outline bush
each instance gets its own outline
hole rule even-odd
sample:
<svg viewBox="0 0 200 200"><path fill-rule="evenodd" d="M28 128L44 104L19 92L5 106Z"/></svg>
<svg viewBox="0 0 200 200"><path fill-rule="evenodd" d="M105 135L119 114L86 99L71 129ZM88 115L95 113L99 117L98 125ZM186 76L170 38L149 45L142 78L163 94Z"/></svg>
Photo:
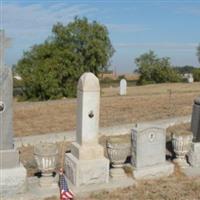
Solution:
<svg viewBox="0 0 200 200"><path fill-rule="evenodd" d="M193 70L193 75L194 81L198 81L199 83L200 79L200 68L197 68Z"/></svg>
<svg viewBox="0 0 200 200"><path fill-rule="evenodd" d="M135 62L138 67L138 70L140 74L140 77L137 83L138 84L142 85L145 84L160 83L171 82L180 82L181 80L181 75L174 69L172 67L170 63L169 58L158 58L157 55L155 55L153 51L149 51L151 52L143 54L141 56L135 59Z"/></svg>

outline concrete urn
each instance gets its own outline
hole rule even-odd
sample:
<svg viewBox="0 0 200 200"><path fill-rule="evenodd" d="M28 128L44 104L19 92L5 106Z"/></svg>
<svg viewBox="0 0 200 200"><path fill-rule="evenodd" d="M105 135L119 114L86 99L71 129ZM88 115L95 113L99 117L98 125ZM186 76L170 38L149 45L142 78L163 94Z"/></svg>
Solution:
<svg viewBox="0 0 200 200"><path fill-rule="evenodd" d="M56 168L58 157L58 148L56 144L48 143L43 143L36 145L34 148L34 156L38 166L38 169L42 172L42 176L51 176L53 172Z"/></svg>
<svg viewBox="0 0 200 200"><path fill-rule="evenodd" d="M108 140L107 141L107 149L108 157L111 163L112 167L116 168L119 167L123 167L124 163L129 155L130 155L130 148L131 148L129 143L125 143L121 142L119 138L112 138Z"/></svg>
<svg viewBox="0 0 200 200"><path fill-rule="evenodd" d="M191 132L187 131L182 134L178 133L180 134L174 133L172 135L172 143L174 151L178 160L185 160L185 157L188 152L189 152L191 144L192 144L192 137L193 139Z"/></svg>

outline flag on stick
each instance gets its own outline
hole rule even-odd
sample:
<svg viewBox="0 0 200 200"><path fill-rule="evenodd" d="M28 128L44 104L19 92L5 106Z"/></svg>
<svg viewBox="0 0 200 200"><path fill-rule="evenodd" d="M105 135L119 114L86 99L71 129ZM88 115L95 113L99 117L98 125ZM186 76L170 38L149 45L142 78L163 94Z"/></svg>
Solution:
<svg viewBox="0 0 200 200"><path fill-rule="evenodd" d="M59 175L59 179L60 195L60 200L72 200L74 195L69 189L67 183L66 178L63 172L62 168L61 167Z"/></svg>

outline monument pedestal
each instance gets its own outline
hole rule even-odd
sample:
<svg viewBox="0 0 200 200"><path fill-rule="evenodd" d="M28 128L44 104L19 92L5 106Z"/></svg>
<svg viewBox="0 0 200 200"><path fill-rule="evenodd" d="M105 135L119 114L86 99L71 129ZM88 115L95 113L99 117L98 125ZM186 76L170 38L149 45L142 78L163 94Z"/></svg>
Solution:
<svg viewBox="0 0 200 200"><path fill-rule="evenodd" d="M11 149L7 150L0 150L0 196L12 196L19 193L23 193L26 189L26 174L27 176L26 170L23 165L19 162L19 152L15 149Z"/></svg>
<svg viewBox="0 0 200 200"><path fill-rule="evenodd" d="M93 184L106 184L109 180L109 160L104 157L104 150L102 146L98 144L99 122L100 93L100 87L98 78L94 74L90 73L84 73L80 78L78 83L77 92L77 121L76 142L73 143L71 147L71 153L67 153L65 156L65 170L66 176L71 183L76 187L85 186Z"/></svg>
<svg viewBox="0 0 200 200"><path fill-rule="evenodd" d="M76 186L82 186L92 184L107 183L109 180L109 160L104 157L103 154L103 147L98 144L94 145L87 145L89 146L83 145L81 146L77 143L73 143L72 148L72 153L66 153L65 158L65 172L67 177L72 184ZM95 151L95 147L96 145L96 149Z"/></svg>
<svg viewBox="0 0 200 200"><path fill-rule="evenodd" d="M4 168L10 169L8 168L13 168L19 165L19 154L18 150L14 149L10 149L6 150L0 150L0 169L6 169Z"/></svg>
<svg viewBox="0 0 200 200"><path fill-rule="evenodd" d="M10 168L0 169L0 185L1 191L0 196L3 197L13 196L16 194L22 193L25 192L26 188L26 174L27 176L26 170L22 164L18 164L20 165L13 167L15 168Z"/></svg>
<svg viewBox="0 0 200 200"><path fill-rule="evenodd" d="M195 143L194 141L191 146L191 148L188 154L188 160L192 167L199 168L200 168L200 142Z"/></svg>
<svg viewBox="0 0 200 200"><path fill-rule="evenodd" d="M154 165L152 166L142 168L138 168L134 169L133 174L134 174L134 178L137 179L148 179L159 178L164 176L168 176L172 174L174 171L174 166L173 164L166 161L166 163Z"/></svg>

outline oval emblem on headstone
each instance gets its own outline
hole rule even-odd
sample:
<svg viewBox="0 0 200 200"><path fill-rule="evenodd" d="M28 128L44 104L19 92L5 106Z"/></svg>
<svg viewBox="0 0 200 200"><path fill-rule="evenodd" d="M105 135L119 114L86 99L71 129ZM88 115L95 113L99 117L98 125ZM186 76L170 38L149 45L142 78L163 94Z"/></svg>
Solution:
<svg viewBox="0 0 200 200"><path fill-rule="evenodd" d="M152 142L155 140L155 133L150 133L149 136L149 141Z"/></svg>
<svg viewBox="0 0 200 200"><path fill-rule="evenodd" d="M1 100L0 103L0 113L1 113L5 110L5 106L3 102Z"/></svg>
<svg viewBox="0 0 200 200"><path fill-rule="evenodd" d="M91 118L95 117L94 116L93 110L92 112L91 110L88 116Z"/></svg>

